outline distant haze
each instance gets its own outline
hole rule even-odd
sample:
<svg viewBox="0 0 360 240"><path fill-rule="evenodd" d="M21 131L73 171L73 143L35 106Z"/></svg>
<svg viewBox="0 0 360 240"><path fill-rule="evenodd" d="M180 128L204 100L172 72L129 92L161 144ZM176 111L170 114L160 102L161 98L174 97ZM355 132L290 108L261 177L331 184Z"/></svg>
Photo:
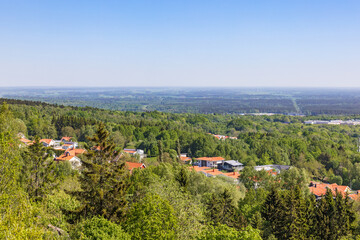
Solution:
<svg viewBox="0 0 360 240"><path fill-rule="evenodd" d="M0 86L91 86L202 86L281 87L360 87L360 1L356 0L302 0L216 1L212 0L202 1L144 1L96 1L88 0L70 1L13 0L0 2Z"/></svg>

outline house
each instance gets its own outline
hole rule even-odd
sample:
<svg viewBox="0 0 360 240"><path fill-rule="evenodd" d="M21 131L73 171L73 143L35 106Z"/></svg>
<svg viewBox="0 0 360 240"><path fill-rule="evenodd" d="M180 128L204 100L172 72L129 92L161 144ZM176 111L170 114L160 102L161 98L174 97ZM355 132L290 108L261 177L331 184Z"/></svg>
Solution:
<svg viewBox="0 0 360 240"><path fill-rule="evenodd" d="M320 199L322 196L326 194L327 189L330 189L335 196L336 192L336 191L340 193L344 196L347 194L345 193L350 193L351 191L351 189L347 186L338 185L335 183L331 184L314 182L310 182L309 187L310 192L315 195L316 199Z"/></svg>
<svg viewBox="0 0 360 240"><path fill-rule="evenodd" d="M210 134L219 140L234 139L232 140L237 139L239 138L235 137L231 137L223 135L219 135L208 133Z"/></svg>
<svg viewBox="0 0 360 240"><path fill-rule="evenodd" d="M140 149L124 149L123 152L135 157L138 156L139 156L141 160L143 158L147 156L144 154L144 150Z"/></svg>
<svg viewBox="0 0 360 240"><path fill-rule="evenodd" d="M145 164L141 163L127 162L126 161L126 165L128 169L130 172L131 174L132 172L132 170L136 168L137 168L141 169L146 168Z"/></svg>
<svg viewBox="0 0 360 240"><path fill-rule="evenodd" d="M34 142L25 138L20 138L20 142L21 142L26 145L32 145L30 144Z"/></svg>
<svg viewBox="0 0 360 240"><path fill-rule="evenodd" d="M65 153L68 152L71 154L69 155L76 156L77 156L85 153L86 151L86 149L82 149L70 148L72 149L67 149L65 152Z"/></svg>
<svg viewBox="0 0 360 240"><path fill-rule="evenodd" d="M40 142L44 144L43 145L46 147L49 147L54 146L55 143L53 139L41 139Z"/></svg>
<svg viewBox="0 0 360 240"><path fill-rule="evenodd" d="M233 160L227 160L229 161L224 161L222 165L220 165L220 168L227 171L238 171L242 169L243 164L237 161Z"/></svg>
<svg viewBox="0 0 360 240"><path fill-rule="evenodd" d="M71 142L72 137L62 137L60 141L64 143L67 142Z"/></svg>
<svg viewBox="0 0 360 240"><path fill-rule="evenodd" d="M72 149L74 149L78 146L77 143L73 142L69 142L71 143L66 143L61 146L61 148L65 150L70 149L74 148Z"/></svg>
<svg viewBox="0 0 360 240"><path fill-rule="evenodd" d="M180 156L180 161L185 164L191 164L192 160L191 158L187 156L187 153L181 153Z"/></svg>
<svg viewBox="0 0 360 240"><path fill-rule="evenodd" d="M253 168L257 171L259 171L263 170L268 171L272 169L278 172L279 174L282 170L286 170L290 169L291 166L287 165L279 165L273 164L271 165L262 165L256 166Z"/></svg>
<svg viewBox="0 0 360 240"><path fill-rule="evenodd" d="M72 154L70 152L66 152L53 160L58 161L68 161L70 162L73 169L79 169L81 166L81 162L80 158L74 155L70 155Z"/></svg>
<svg viewBox="0 0 360 240"><path fill-rule="evenodd" d="M199 166L202 167L206 167L217 168L219 164L222 164L225 159L221 157L200 157L202 158L197 158L195 159L199 162Z"/></svg>
<svg viewBox="0 0 360 240"><path fill-rule="evenodd" d="M360 201L360 196L359 191L356 191L356 193L350 194L348 196L349 198L355 201Z"/></svg>

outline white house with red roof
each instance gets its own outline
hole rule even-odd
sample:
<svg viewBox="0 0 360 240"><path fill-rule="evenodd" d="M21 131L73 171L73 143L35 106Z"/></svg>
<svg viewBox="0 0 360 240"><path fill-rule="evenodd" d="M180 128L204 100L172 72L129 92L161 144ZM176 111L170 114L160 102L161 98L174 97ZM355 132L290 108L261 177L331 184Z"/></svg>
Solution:
<svg viewBox="0 0 360 240"><path fill-rule="evenodd" d="M47 147L51 147L55 145L55 143L53 139L41 139L40 142L43 143L44 146Z"/></svg>
<svg viewBox="0 0 360 240"><path fill-rule="evenodd" d="M71 154L72 153L68 151L66 152L58 157L57 157L53 160L58 161L68 161L70 162L73 169L79 169L81 166L81 162L80 158L76 156Z"/></svg>
<svg viewBox="0 0 360 240"><path fill-rule="evenodd" d="M144 150L140 149L125 149L124 148L123 153L128 154L135 157L138 156L139 156L141 160L143 158L146 157L144 153Z"/></svg>
<svg viewBox="0 0 360 240"><path fill-rule="evenodd" d="M182 163L187 164L191 164L192 160L193 159L189 157L188 158L187 153L181 153L180 156L180 158L179 158Z"/></svg>

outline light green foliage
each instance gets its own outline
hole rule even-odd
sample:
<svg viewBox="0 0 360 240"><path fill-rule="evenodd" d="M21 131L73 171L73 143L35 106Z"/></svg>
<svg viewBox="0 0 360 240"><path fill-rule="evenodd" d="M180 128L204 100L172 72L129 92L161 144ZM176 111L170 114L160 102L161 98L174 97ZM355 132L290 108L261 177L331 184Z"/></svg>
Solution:
<svg viewBox="0 0 360 240"><path fill-rule="evenodd" d="M64 212L64 210L69 211L74 210L80 206L80 203L73 197L65 193L62 189L58 191L54 191L45 198L40 202L33 204L37 215L42 217L38 220L45 226L49 224L49 223L55 226L60 228L65 231L69 231L71 227L69 223L67 222L68 218Z"/></svg>
<svg viewBox="0 0 360 240"><path fill-rule="evenodd" d="M282 186L281 187L286 189L290 189L294 187L295 186L300 186L303 191L307 191L308 189L308 185L310 181L310 179L305 169L299 169L295 167L291 167L289 170L281 172L280 177Z"/></svg>
<svg viewBox="0 0 360 240"><path fill-rule="evenodd" d="M128 214L128 219L125 224L125 227L128 233L132 234L132 239L176 239L176 230L179 224L175 216L174 210L167 200L165 200L154 194L148 194L139 202L135 204L131 208Z"/></svg>
<svg viewBox="0 0 360 240"><path fill-rule="evenodd" d="M19 153L18 146L19 142L15 140L15 134L12 127L13 117L6 104L3 104L0 109L0 196L3 194L11 194L15 190L16 186L16 181L19 175Z"/></svg>
<svg viewBox="0 0 360 240"><path fill-rule="evenodd" d="M129 240L131 239L130 235L125 232L121 227L121 226L109 221L102 217L92 217L94 218L89 218L77 224L75 229L71 232L71 236L73 239L90 240Z"/></svg>
<svg viewBox="0 0 360 240"><path fill-rule="evenodd" d="M11 240L24 239L42 239L45 233L45 229L38 224L38 220L33 208L30 203L22 192L16 191L10 195L2 194L0 197L0 239L7 239Z"/></svg>
<svg viewBox="0 0 360 240"><path fill-rule="evenodd" d="M203 231L199 237L196 239L201 240L254 240L261 240L260 231L252 228L253 227L249 226L244 229L240 231L223 224L219 224L221 225L211 226L211 225L206 227L207 229Z"/></svg>

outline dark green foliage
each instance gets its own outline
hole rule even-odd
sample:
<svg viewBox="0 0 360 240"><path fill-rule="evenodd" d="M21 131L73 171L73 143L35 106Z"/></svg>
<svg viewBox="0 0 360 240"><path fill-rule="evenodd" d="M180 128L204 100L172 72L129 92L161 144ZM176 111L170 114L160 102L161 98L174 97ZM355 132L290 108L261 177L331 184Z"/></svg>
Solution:
<svg viewBox="0 0 360 240"><path fill-rule="evenodd" d="M211 221L211 224L225 224L230 227L234 227L239 229L246 226L245 219L234 203L231 194L226 188L220 195L212 194L207 204L207 213L209 221Z"/></svg>
<svg viewBox="0 0 360 240"><path fill-rule="evenodd" d="M323 198L321 198L317 205L315 209L315 219L314 224L322 228L318 230L317 236L321 239L338 239L349 234L351 229L351 224L355 221L354 214L352 208L352 204L347 197L344 198L340 193L336 192L335 198L330 190L328 190Z"/></svg>
<svg viewBox="0 0 360 240"><path fill-rule="evenodd" d="M44 147L43 143L39 142L39 138L36 136L34 143L28 147L26 151L22 154L23 158L23 164L20 179L22 185L31 198L35 200L40 200L45 197L45 195L56 189L59 183L63 177L60 175L56 175L56 163L53 159L49 150Z"/></svg>
<svg viewBox="0 0 360 240"><path fill-rule="evenodd" d="M182 189L184 189L184 191L186 191L189 184L189 170L184 167L181 167L179 172L178 173L175 178L179 184Z"/></svg>
<svg viewBox="0 0 360 240"><path fill-rule="evenodd" d="M129 173L124 162L121 162L118 158L118 153L114 152L115 145L109 140L109 133L105 130L104 125L100 124L96 133L91 139L98 148L98 150L90 150L87 155L87 159L82 161L83 165L83 169L79 177L81 190L70 192L73 195L81 202L82 206L74 212L78 217L101 216L111 221L119 222L124 220L125 210L127 203L126 197L128 185L128 179Z"/></svg>
<svg viewBox="0 0 360 240"><path fill-rule="evenodd" d="M351 230L351 225L355 219L351 204L348 198L343 198L342 194L337 194L334 200L331 190L327 191L325 196L316 203L314 197L304 195L299 186L292 189L284 191L279 195L279 190L273 189L268 195L261 211L262 216L265 221L264 226L264 236L274 235L278 239L338 239L349 234Z"/></svg>

